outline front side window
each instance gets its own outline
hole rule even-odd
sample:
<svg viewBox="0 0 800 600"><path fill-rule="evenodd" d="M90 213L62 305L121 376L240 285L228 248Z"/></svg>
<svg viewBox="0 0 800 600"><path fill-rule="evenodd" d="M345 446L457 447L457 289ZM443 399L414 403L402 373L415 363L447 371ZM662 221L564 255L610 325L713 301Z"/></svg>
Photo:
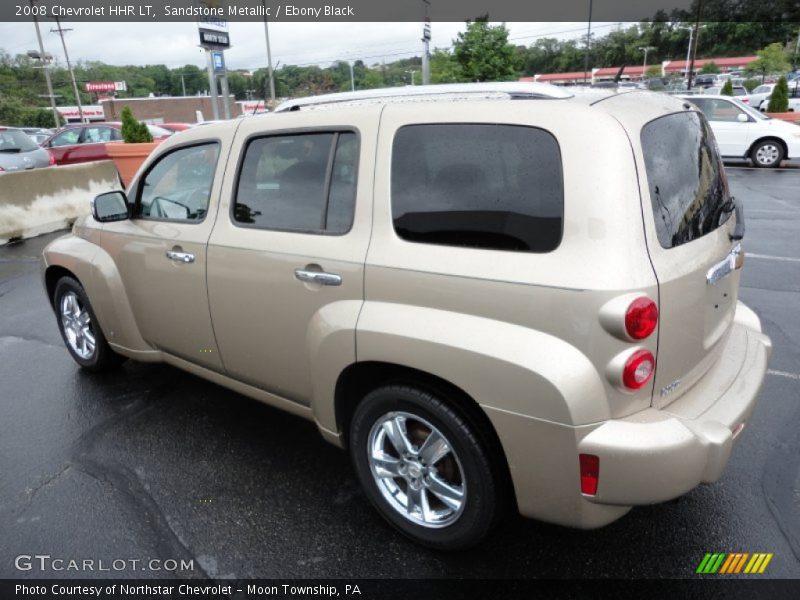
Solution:
<svg viewBox="0 0 800 600"><path fill-rule="evenodd" d="M561 242L563 214L563 180L560 150L553 135L539 128L509 125L481 124L433 124L405 126L398 130L393 143L391 185L392 214L395 231L402 239L420 243L540 253L554 250Z"/></svg>
<svg viewBox="0 0 800 600"><path fill-rule="evenodd" d="M50 145L52 147L56 147L77 144L79 140L81 131L78 129L70 129L56 136L51 140Z"/></svg>
<svg viewBox="0 0 800 600"><path fill-rule="evenodd" d="M213 179L219 153L219 143L213 142L176 149L164 155L151 167L142 180L136 206L136 217L195 222L203 220L207 213Z"/></svg>
<svg viewBox="0 0 800 600"><path fill-rule="evenodd" d="M709 121L733 122L737 122L740 114L746 113L738 107L732 102L724 99L708 98L690 98L689 101L699 107Z"/></svg>
<svg viewBox="0 0 800 600"><path fill-rule="evenodd" d="M102 143L111 141L115 139L112 133L113 129L106 127L90 127L85 129L84 130L82 143Z"/></svg>
<svg viewBox="0 0 800 600"><path fill-rule="evenodd" d="M254 138L247 145L238 181L232 218L237 223L265 229L314 233L343 234L349 231L353 220L359 145L356 134L352 132L324 132Z"/></svg>
<svg viewBox="0 0 800 600"><path fill-rule="evenodd" d="M662 248L672 248L706 235L726 222L734 208L729 193L727 179L708 124L696 111L686 112L659 117L643 127L641 137L651 201L658 238ZM675 148L682 148L681 152L676 152Z"/></svg>

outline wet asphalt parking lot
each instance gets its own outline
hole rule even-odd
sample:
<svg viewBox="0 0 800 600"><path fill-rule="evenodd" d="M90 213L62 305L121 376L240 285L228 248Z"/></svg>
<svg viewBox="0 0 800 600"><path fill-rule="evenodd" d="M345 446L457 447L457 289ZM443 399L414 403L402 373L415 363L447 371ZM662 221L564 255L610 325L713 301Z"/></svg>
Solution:
<svg viewBox="0 0 800 600"><path fill-rule="evenodd" d="M66 559L141 560L192 560L195 568L177 573L179 577L347 578L420 577L691 577L705 552L774 552L765 576L800 579L800 170L767 171L730 167L731 189L745 203L747 259L739 297L757 312L775 348L757 409L722 479L663 505L636 508L617 523L596 531L578 531L511 517L481 547L452 555L425 550L402 538L380 519L358 487L346 454L323 442L313 424L268 407L170 367L127 362L121 370L100 376L82 373L64 348L40 282L38 256L55 234L0 248L0 577L86 577L92 572L18 571L13 564L18 555L46 554ZM128 565L118 576L161 577L172 574Z"/></svg>

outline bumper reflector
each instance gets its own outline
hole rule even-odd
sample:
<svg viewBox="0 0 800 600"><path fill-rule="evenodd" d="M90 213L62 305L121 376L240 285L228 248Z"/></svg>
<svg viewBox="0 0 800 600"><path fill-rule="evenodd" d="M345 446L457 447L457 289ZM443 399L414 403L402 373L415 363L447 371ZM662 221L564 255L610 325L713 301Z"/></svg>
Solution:
<svg viewBox="0 0 800 600"><path fill-rule="evenodd" d="M599 456L588 454L579 454L581 490L583 494L594 496L597 492L599 477Z"/></svg>

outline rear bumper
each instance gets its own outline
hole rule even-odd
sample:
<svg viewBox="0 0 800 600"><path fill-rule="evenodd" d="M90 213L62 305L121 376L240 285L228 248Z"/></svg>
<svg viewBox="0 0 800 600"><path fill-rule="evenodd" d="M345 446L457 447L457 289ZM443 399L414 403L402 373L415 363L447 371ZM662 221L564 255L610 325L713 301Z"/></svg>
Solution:
<svg viewBox="0 0 800 600"><path fill-rule="evenodd" d="M762 334L758 317L740 302L725 347L718 362L679 399L663 409L649 408L627 417L581 426L570 426L483 406L500 437L508 461L519 510L523 516L585 529L603 526L623 516L632 506L658 503L680 496L702 483L713 482L722 475L737 437L751 415L766 372L771 346L769 338ZM595 454L600 458L598 491L594 496L580 494L579 453Z"/></svg>
<svg viewBox="0 0 800 600"><path fill-rule="evenodd" d="M674 403L661 410L648 409L626 418L608 421L581 439L577 452L600 456L600 474L597 495L583 497L591 503L629 506L662 502L684 494L701 483L713 482L721 477L736 439L746 426L755 405L758 393L765 377L771 346L770 339L761 333L758 317L740 302L726 346L717 364L690 390ZM724 389L715 388L714 381L727 381ZM731 369L737 374L730 378Z"/></svg>

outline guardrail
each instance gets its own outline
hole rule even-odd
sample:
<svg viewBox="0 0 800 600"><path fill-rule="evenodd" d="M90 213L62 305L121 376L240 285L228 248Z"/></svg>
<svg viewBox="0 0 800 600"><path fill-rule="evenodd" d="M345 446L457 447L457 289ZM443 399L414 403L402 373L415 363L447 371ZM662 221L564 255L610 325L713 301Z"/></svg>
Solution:
<svg viewBox="0 0 800 600"><path fill-rule="evenodd" d="M16 239L22 239L70 227L76 219L90 213L90 199L101 192L116 189L122 189L113 161L99 161L90 163L37 169L21 172L11 172L0 175L0 245Z"/></svg>

